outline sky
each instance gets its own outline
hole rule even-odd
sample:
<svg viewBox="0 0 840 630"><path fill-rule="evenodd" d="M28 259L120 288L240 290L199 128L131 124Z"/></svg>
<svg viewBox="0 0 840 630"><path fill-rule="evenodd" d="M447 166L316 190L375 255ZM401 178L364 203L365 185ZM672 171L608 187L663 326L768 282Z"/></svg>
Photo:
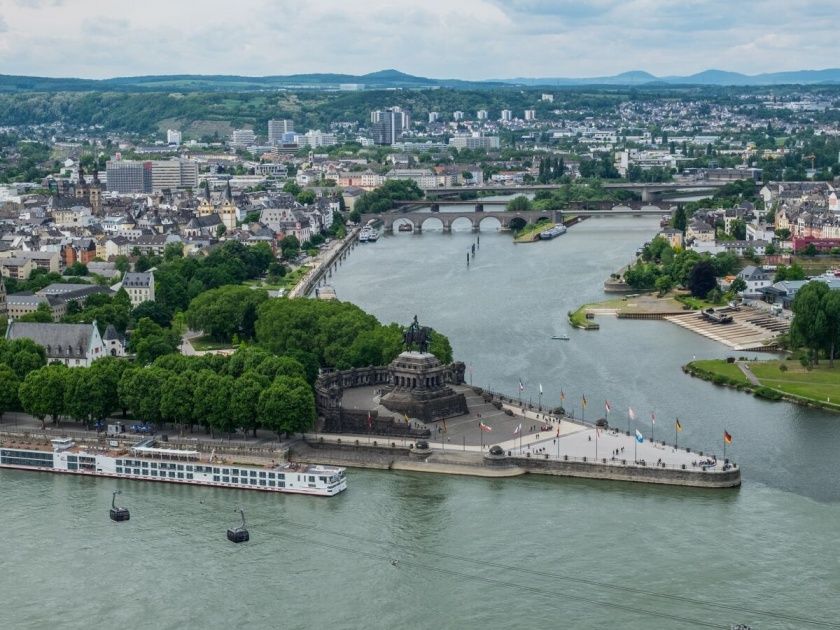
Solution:
<svg viewBox="0 0 840 630"><path fill-rule="evenodd" d="M235 74L255 76L318 72L360 74L390 68L426 77L473 79L528 77L580 77L603 76L641 69L659 76L689 74L711 68L750 73L837 67L836 29L840 0L263 0L0 0L0 74L96 78L153 74Z"/></svg>

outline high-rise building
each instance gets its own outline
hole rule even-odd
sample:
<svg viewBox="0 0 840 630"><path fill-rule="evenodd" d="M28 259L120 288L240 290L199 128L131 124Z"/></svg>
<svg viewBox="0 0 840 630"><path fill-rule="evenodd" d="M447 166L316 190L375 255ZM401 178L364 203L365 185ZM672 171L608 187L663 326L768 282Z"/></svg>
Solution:
<svg viewBox="0 0 840 630"><path fill-rule="evenodd" d="M269 144L284 144L284 135L294 133L294 125L292 120L286 119L280 120L268 120L268 138Z"/></svg>
<svg viewBox="0 0 840 630"><path fill-rule="evenodd" d="M488 114L487 110L478 110L477 115L477 119L481 121L487 120L488 118Z"/></svg>
<svg viewBox="0 0 840 630"><path fill-rule="evenodd" d="M398 107L394 107L384 110L371 111L371 129L374 143L380 145L391 145L395 143L404 130L408 128L410 121L408 113L403 111Z"/></svg>
<svg viewBox="0 0 840 630"><path fill-rule="evenodd" d="M554 101L554 95L546 93L541 94L541 101L553 103Z"/></svg>
<svg viewBox="0 0 840 630"><path fill-rule="evenodd" d="M459 134L450 138L449 142L449 146L460 149L498 149L500 145L500 138L497 136L483 136L478 133L472 134Z"/></svg>
<svg viewBox="0 0 840 630"><path fill-rule="evenodd" d="M251 146L255 143L256 137L254 131L251 129L237 129L232 132L231 139L231 144L235 146Z"/></svg>
<svg viewBox="0 0 840 630"><path fill-rule="evenodd" d="M453 112L453 120L456 121L460 121L464 119L464 113L461 111L457 111Z"/></svg>
<svg viewBox="0 0 840 630"><path fill-rule="evenodd" d="M145 162L122 160L110 160L106 164L108 190L124 194L151 192L151 162Z"/></svg>
<svg viewBox="0 0 840 630"><path fill-rule="evenodd" d="M527 121L535 121L536 119L536 110L532 109L529 109L524 112L526 122Z"/></svg>
<svg viewBox="0 0 840 630"><path fill-rule="evenodd" d="M106 166L108 190L124 194L157 192L165 189L192 188L197 187L198 179L198 164L195 160L177 159L170 160L150 161L110 160Z"/></svg>
<svg viewBox="0 0 840 630"><path fill-rule="evenodd" d="M505 122L509 122L512 121L513 116L512 111L508 109L505 109L501 111L501 121Z"/></svg>
<svg viewBox="0 0 840 630"><path fill-rule="evenodd" d="M295 143L301 146L307 146L314 148L325 146L331 146L337 144L338 142L336 135L329 133L324 133L319 130L310 130L305 134L295 134Z"/></svg>
<svg viewBox="0 0 840 630"><path fill-rule="evenodd" d="M438 121L440 116L439 112L433 111L428 113L428 121L430 124Z"/></svg>
<svg viewBox="0 0 840 630"><path fill-rule="evenodd" d="M174 145L180 145L182 140L182 135L180 131L176 130L168 129L167 132L167 144Z"/></svg>

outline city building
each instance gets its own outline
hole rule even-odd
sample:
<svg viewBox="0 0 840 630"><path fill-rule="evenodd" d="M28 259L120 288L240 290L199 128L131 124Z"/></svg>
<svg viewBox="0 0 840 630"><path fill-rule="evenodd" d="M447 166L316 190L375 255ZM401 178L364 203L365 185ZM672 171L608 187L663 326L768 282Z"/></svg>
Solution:
<svg viewBox="0 0 840 630"><path fill-rule="evenodd" d="M154 276L151 270L146 272L126 272L121 284L121 288L125 289L128 294L133 308L144 302L149 301L155 302L155 285Z"/></svg>
<svg viewBox="0 0 840 630"><path fill-rule="evenodd" d="M460 111L457 111L453 112L453 120L456 121L461 121L464 119L464 115L463 111L458 110Z"/></svg>
<svg viewBox="0 0 840 630"><path fill-rule="evenodd" d="M449 146L460 149L498 149L500 145L500 138L497 136L484 136L477 133L471 134L458 134L450 138L449 142Z"/></svg>
<svg viewBox="0 0 840 630"><path fill-rule="evenodd" d="M176 130L168 129L167 132L167 144L174 145L180 145L182 141L182 135L180 131Z"/></svg>
<svg viewBox="0 0 840 630"><path fill-rule="evenodd" d="M477 110L477 120L482 121L484 121L488 119L488 114L487 110Z"/></svg>
<svg viewBox="0 0 840 630"><path fill-rule="evenodd" d="M316 148L324 146L332 146L338 144L337 136L334 134L321 132L320 130L310 130L305 134L295 134L295 143L301 146L308 146L312 148Z"/></svg>
<svg viewBox="0 0 840 630"><path fill-rule="evenodd" d="M385 110L378 110L371 112L371 129L374 143L380 145L390 145L394 144L402 133L408 128L410 120L408 113L397 107L393 107Z"/></svg>
<svg viewBox="0 0 840 630"><path fill-rule="evenodd" d="M501 111L501 116L500 120L504 122L508 122L512 121L513 115L513 114L512 110L506 109L505 109Z"/></svg>
<svg viewBox="0 0 840 630"><path fill-rule="evenodd" d="M554 101L554 97L552 94L544 93L541 96L541 100L542 102L546 102L553 103Z"/></svg>
<svg viewBox="0 0 840 630"><path fill-rule="evenodd" d="M5 338L9 340L22 339L28 339L45 348L47 363L59 362L69 367L89 367L93 361L107 355L95 321L90 324L36 323L22 322L10 320L7 329Z"/></svg>
<svg viewBox="0 0 840 630"><path fill-rule="evenodd" d="M231 143L233 146L246 147L254 145L256 141L256 135L252 129L235 129L231 135Z"/></svg>
<svg viewBox="0 0 840 630"><path fill-rule="evenodd" d="M151 192L151 162L145 162L126 160L111 160L106 163L108 190L124 194Z"/></svg>
<svg viewBox="0 0 840 630"><path fill-rule="evenodd" d="M525 121L535 121L536 119L536 110L532 109L529 109L525 110L524 115Z"/></svg>
<svg viewBox="0 0 840 630"><path fill-rule="evenodd" d="M292 120L286 119L279 120L268 120L268 140L269 144L274 145L283 144L287 142L287 138L292 134L294 134L294 125Z"/></svg>
<svg viewBox="0 0 840 630"><path fill-rule="evenodd" d="M434 112L429 112L428 117L428 121L430 124L438 122L440 116L439 112L433 111Z"/></svg>

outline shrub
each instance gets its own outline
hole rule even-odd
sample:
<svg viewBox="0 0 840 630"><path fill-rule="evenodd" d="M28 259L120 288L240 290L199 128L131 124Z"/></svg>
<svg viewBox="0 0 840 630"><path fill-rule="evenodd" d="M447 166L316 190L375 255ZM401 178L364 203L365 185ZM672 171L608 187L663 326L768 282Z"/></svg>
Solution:
<svg viewBox="0 0 840 630"><path fill-rule="evenodd" d="M782 399L782 394L777 391L767 387L762 386L755 390L754 395L758 397L776 401Z"/></svg>
<svg viewBox="0 0 840 630"><path fill-rule="evenodd" d="M731 364L735 362L735 357L727 357L726 360L727 363Z"/></svg>
<svg viewBox="0 0 840 630"><path fill-rule="evenodd" d="M787 365L786 365L783 363L779 365L779 370L782 372L786 372L788 369Z"/></svg>

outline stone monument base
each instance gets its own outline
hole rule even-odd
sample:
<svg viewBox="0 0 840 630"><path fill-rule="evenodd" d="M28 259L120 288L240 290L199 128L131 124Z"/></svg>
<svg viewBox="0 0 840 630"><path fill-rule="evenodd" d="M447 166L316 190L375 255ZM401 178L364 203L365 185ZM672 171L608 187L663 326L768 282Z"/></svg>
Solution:
<svg viewBox="0 0 840 630"><path fill-rule="evenodd" d="M381 398L381 404L391 411L427 422L467 414L468 410L464 394L456 392L446 384L446 368L432 353L409 351L400 354L388 367L390 375L390 391Z"/></svg>

